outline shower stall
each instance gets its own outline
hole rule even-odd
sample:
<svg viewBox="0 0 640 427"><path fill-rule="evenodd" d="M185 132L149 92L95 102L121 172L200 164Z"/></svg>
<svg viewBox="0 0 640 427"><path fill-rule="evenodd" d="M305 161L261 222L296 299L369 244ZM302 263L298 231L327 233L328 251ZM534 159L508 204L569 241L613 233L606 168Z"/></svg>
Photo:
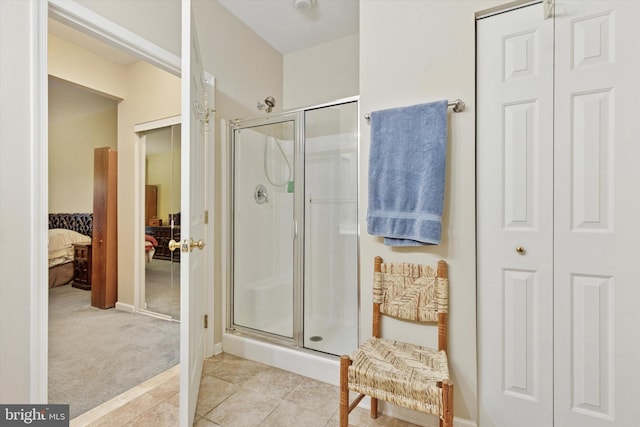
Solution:
<svg viewBox="0 0 640 427"><path fill-rule="evenodd" d="M230 122L227 127L229 154L229 257L227 296L227 333L256 341L279 344L298 350L303 349L334 355L353 352L358 342L358 139L358 99L351 98L332 103L264 117Z"/></svg>

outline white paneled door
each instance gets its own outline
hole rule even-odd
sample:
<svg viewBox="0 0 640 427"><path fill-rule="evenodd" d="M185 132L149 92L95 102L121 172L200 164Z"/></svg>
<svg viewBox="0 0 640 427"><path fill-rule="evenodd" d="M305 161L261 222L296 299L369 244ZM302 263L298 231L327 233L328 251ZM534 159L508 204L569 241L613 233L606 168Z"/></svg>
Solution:
<svg viewBox="0 0 640 427"><path fill-rule="evenodd" d="M557 3L556 22L555 88L554 245L555 403L556 425L588 427L621 426L640 426L640 166L640 111L637 107L640 97L640 1L573 1Z"/></svg>
<svg viewBox="0 0 640 427"><path fill-rule="evenodd" d="M181 170L181 228L182 242L177 250L181 250L181 295L180 360L180 427L193 426L194 418L205 352L204 321L205 309L206 254L212 242L204 242L207 233L206 192L207 162L208 154L206 145L207 127L213 123L209 119L211 94L204 75L190 0L183 0L182 6L182 107Z"/></svg>
<svg viewBox="0 0 640 427"><path fill-rule="evenodd" d="M479 399L479 427L503 426L622 427L640 425L640 270L640 166L640 123L635 106L640 96L640 1L555 1L554 18L545 20L541 3L477 20L477 60L478 98L477 147Z"/></svg>
<svg viewBox="0 0 640 427"><path fill-rule="evenodd" d="M477 191L478 215L478 298L480 427L536 427L551 426L553 418L553 255L552 247L553 227L553 21L542 19L542 4L479 20L477 25L478 49Z"/></svg>

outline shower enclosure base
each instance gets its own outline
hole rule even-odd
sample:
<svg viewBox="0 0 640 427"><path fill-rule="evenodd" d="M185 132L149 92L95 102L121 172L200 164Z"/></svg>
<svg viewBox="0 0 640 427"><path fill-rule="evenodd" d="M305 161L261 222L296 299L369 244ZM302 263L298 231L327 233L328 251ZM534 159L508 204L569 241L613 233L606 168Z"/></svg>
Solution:
<svg viewBox="0 0 640 427"><path fill-rule="evenodd" d="M339 385L339 360L335 357L313 354L312 352L259 341L254 339L229 333L224 333L222 341L223 352L261 363L334 385Z"/></svg>

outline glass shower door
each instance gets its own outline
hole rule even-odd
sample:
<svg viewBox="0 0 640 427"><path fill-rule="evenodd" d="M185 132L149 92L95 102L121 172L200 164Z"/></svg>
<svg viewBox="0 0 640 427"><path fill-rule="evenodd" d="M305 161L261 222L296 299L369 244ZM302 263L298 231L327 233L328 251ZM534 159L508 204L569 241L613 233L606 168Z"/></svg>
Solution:
<svg viewBox="0 0 640 427"><path fill-rule="evenodd" d="M232 148L233 158L233 252L232 322L234 326L293 339L294 311L293 305L294 295L294 193L295 123L292 119L273 123L235 129Z"/></svg>
<svg viewBox="0 0 640 427"><path fill-rule="evenodd" d="M357 194L358 186L358 103L354 101L305 111L304 170L305 237L304 258L304 347L336 355L351 353L357 345L358 330L357 326L358 262Z"/></svg>

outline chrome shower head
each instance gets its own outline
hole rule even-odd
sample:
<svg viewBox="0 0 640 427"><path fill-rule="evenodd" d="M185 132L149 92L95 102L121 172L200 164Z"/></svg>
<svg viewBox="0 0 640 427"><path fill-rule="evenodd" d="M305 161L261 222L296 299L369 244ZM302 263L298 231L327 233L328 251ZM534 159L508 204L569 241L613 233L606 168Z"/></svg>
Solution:
<svg viewBox="0 0 640 427"><path fill-rule="evenodd" d="M267 96L264 101L267 106L265 111L269 114L272 110L274 106L275 108L276 101L272 96Z"/></svg>

